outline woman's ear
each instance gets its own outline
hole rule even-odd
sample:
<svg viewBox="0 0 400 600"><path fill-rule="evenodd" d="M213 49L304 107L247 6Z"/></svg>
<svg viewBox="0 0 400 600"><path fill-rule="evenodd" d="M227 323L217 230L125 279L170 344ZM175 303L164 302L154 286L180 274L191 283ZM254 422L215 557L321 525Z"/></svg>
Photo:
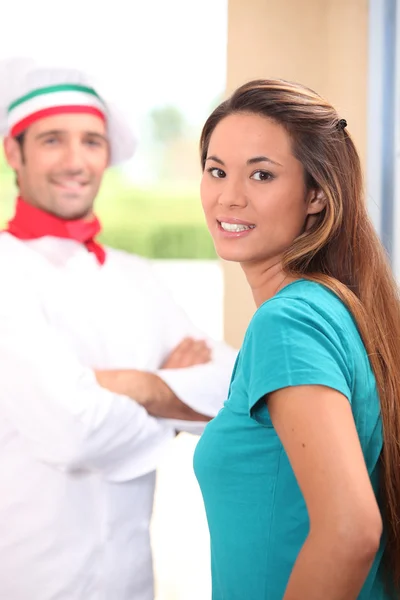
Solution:
<svg viewBox="0 0 400 600"><path fill-rule="evenodd" d="M321 212L326 206L326 197L322 189L311 189L309 192L307 202L308 207L307 212L308 215L317 214Z"/></svg>

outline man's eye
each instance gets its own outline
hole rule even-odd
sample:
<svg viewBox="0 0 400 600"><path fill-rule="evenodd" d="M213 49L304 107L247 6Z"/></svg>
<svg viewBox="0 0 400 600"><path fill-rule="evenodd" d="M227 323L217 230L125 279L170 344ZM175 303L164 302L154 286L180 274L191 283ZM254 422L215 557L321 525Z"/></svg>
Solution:
<svg viewBox="0 0 400 600"><path fill-rule="evenodd" d="M225 172L221 169L213 167L211 167L206 170L211 174L212 177L217 178L222 178L226 177L226 176Z"/></svg>
<svg viewBox="0 0 400 600"><path fill-rule="evenodd" d="M56 143L57 143L58 139L55 137L48 137L50 138L45 138L44 143L44 144L48 145L52 145Z"/></svg>
<svg viewBox="0 0 400 600"><path fill-rule="evenodd" d="M266 171L263 171L259 170L257 171L251 175L251 178L256 180L259 181L268 181L274 178L274 176L270 173Z"/></svg>
<svg viewBox="0 0 400 600"><path fill-rule="evenodd" d="M88 146L96 147L101 146L101 142L98 140L93 139L89 139L85 141Z"/></svg>

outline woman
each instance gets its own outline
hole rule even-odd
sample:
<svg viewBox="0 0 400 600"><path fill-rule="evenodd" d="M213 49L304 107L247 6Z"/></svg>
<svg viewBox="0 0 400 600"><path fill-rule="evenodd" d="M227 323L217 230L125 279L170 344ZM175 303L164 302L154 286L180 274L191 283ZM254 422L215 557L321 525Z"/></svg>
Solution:
<svg viewBox="0 0 400 600"><path fill-rule="evenodd" d="M204 497L211 537L213 600L377 600L398 597L400 577L400 313L397 291L383 250L370 223L364 203L359 159L344 120L316 93L295 83L268 80L246 83L214 111L205 124L201 138L202 179L201 194L207 223L220 257L241 263L258 308L249 326L235 366L228 399L219 415L208 425L195 453L195 469Z"/></svg>

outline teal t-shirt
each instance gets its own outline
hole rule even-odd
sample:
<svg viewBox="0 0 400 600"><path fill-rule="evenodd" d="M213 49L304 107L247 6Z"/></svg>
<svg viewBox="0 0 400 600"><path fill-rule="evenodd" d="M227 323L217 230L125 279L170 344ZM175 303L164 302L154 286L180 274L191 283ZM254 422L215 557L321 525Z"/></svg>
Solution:
<svg viewBox="0 0 400 600"><path fill-rule="evenodd" d="M374 376L363 344L352 316L342 302L324 286L305 280L299 280L287 286L258 309L249 326L233 372L228 399L219 414L207 426L196 448L194 466L204 499L210 533L213 589L212 600L282 600L295 561L309 531L309 521L305 502L284 449L270 419L264 395L285 387L311 384L327 386L339 391L349 400L372 485L377 493L379 478L379 458L382 447L382 432L379 401ZM358 600L383 600L387 598L384 592L379 568L382 557L382 546Z"/></svg>

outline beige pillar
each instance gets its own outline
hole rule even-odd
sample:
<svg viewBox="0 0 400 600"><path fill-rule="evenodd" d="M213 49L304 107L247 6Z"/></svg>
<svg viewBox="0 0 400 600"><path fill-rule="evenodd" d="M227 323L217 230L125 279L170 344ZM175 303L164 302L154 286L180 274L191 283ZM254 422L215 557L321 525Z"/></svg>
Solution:
<svg viewBox="0 0 400 600"><path fill-rule="evenodd" d="M277 77L297 81L311 87L324 96L336 107L340 115L346 119L364 164L366 153L368 39L368 0L229 0L228 11L228 38L227 93L231 92L239 85L250 79ZM241 344L244 332L255 308L241 269L236 264L224 263L225 291L225 339L238 348Z"/></svg>

